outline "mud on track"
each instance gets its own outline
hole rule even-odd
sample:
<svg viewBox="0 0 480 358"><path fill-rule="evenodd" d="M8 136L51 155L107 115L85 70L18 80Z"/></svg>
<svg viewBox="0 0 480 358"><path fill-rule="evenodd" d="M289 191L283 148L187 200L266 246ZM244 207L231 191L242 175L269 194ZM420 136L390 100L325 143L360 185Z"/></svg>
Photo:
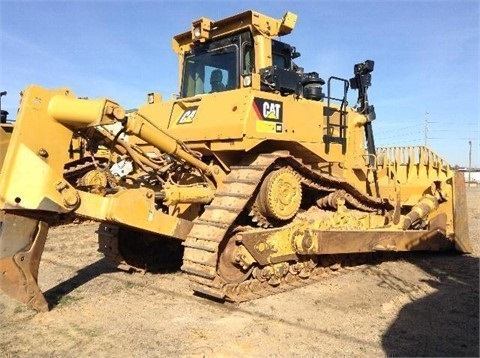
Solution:
<svg viewBox="0 0 480 358"><path fill-rule="evenodd" d="M467 188L471 239L476 253L470 255L459 255L452 253L399 255L376 266L363 267L296 290L237 305L216 303L192 295L187 279L179 270L158 274L129 274L116 270L96 250L96 223L65 225L50 230L40 269L40 285L53 309L47 313L36 313L0 293L0 356L13 357L91 357L157 357L172 356L199 357L332 356L479 356L479 295L480 211L480 187Z"/></svg>

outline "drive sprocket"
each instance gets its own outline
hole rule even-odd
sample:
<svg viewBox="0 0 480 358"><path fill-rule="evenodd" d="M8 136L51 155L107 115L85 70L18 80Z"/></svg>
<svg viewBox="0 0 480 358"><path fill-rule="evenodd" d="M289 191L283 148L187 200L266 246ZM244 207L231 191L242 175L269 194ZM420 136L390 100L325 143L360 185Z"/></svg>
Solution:
<svg viewBox="0 0 480 358"><path fill-rule="evenodd" d="M263 224L271 220L276 221L287 221L293 218L297 213L300 207L302 199L302 190L300 177L294 170L288 167L284 167L273 171L268 174L264 180L261 186L253 206L254 217L259 223Z"/></svg>

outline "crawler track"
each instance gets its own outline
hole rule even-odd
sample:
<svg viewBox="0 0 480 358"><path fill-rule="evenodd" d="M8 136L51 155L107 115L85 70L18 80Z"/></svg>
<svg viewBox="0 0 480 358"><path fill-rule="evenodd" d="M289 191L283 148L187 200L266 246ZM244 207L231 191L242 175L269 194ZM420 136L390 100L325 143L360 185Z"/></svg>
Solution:
<svg viewBox="0 0 480 358"><path fill-rule="evenodd" d="M215 195L214 199L210 205L206 206L203 214L198 218L194 220L194 224L184 244L185 250L182 270L187 273L189 278L192 282L194 291L219 299L225 298L226 293L223 289L224 283L222 283L217 274L217 264L222 242L226 236L229 229L242 212L251 198L268 168L281 156L273 154L262 154L248 166L236 166L231 168L231 172Z"/></svg>
<svg viewBox="0 0 480 358"><path fill-rule="evenodd" d="M349 256L338 257L338 261L326 264L321 262L316 258L307 275L300 275L293 270L283 277L280 283L274 286L266 282L262 282L253 277L239 283L229 283L223 280L217 271L219 258L233 229L240 219L247 216L252 207L252 202L265 175L272 169L277 167L288 166L294 169L301 177L302 185L314 191L321 192L332 192L341 190L345 192L347 202L360 210L371 211L385 207L379 199L366 196L346 182L334 177L314 172L291 156L285 153L259 154L249 165L231 167L231 172L218 190L211 204L206 206L203 214L194 221L193 227L184 243L185 249L182 270L187 273L195 292L215 298L238 302L246 301L280 292L287 291L297 287L309 284L322 278L344 266L348 266Z"/></svg>
<svg viewBox="0 0 480 358"><path fill-rule="evenodd" d="M281 280L280 284L273 286L267 282L261 282L254 278L248 280L238 284L227 284L222 287L226 299L235 302L244 302L288 291L305 286L336 276L344 274L357 269L365 267L365 264L376 264L378 261L377 256L374 252L373 254L365 254L357 255L354 262L351 255L337 255L334 261L324 262L320 261L316 262L316 266L310 271L308 277L302 277L297 274L288 273Z"/></svg>

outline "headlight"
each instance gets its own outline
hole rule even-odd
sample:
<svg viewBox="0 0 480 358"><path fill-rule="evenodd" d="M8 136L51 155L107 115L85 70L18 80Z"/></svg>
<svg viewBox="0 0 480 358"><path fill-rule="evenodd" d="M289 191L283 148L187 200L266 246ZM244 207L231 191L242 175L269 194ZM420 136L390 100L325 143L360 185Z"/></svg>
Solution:
<svg viewBox="0 0 480 358"><path fill-rule="evenodd" d="M193 34L195 39L199 39L201 35L201 31L200 27L195 27L193 31Z"/></svg>
<svg viewBox="0 0 480 358"><path fill-rule="evenodd" d="M212 25L212 20L206 19L208 18L201 18L192 22L191 33L192 41L198 41L203 42L209 39L210 37L210 32Z"/></svg>
<svg viewBox="0 0 480 358"><path fill-rule="evenodd" d="M252 82L252 79L250 75L243 77L243 85L244 87L248 87L251 86Z"/></svg>
<svg viewBox="0 0 480 358"><path fill-rule="evenodd" d="M150 93L148 94L147 95L147 100L148 104L153 104L154 102L154 93Z"/></svg>

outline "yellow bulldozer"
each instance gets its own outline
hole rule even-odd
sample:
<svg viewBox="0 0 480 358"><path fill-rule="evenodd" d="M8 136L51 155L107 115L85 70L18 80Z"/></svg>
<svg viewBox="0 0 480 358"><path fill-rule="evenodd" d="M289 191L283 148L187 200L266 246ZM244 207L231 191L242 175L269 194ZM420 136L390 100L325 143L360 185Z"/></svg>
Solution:
<svg viewBox="0 0 480 358"><path fill-rule="evenodd" d="M146 94L146 103L129 114L114 100L77 98L68 88L49 90L33 84L23 91L17 119L0 174L0 209L4 211L0 237L0 288L6 293L38 310L48 310L48 305L37 283L39 266L49 227L64 215L75 215L99 220L99 250L121 267L133 270L150 270L159 261L169 261L174 254L169 245L180 242L183 247L183 270L198 294L220 300L242 302L308 283L314 277L366 255L385 251L438 250L454 249L470 253L463 175L453 171L445 160L427 147L375 147L372 125L376 111L367 96L375 63L369 60L355 64L352 79L330 76L326 81L316 72L307 72L293 61L301 54L283 40L295 27L297 16L289 11L279 20L251 10L217 21L201 18L193 22L189 31L173 37L173 48L179 59L179 96L164 101L159 93ZM116 156L102 163L80 161L71 166L71 142L73 136L81 136L91 148L102 145ZM350 89L358 92L356 105L348 105L347 94Z"/></svg>

